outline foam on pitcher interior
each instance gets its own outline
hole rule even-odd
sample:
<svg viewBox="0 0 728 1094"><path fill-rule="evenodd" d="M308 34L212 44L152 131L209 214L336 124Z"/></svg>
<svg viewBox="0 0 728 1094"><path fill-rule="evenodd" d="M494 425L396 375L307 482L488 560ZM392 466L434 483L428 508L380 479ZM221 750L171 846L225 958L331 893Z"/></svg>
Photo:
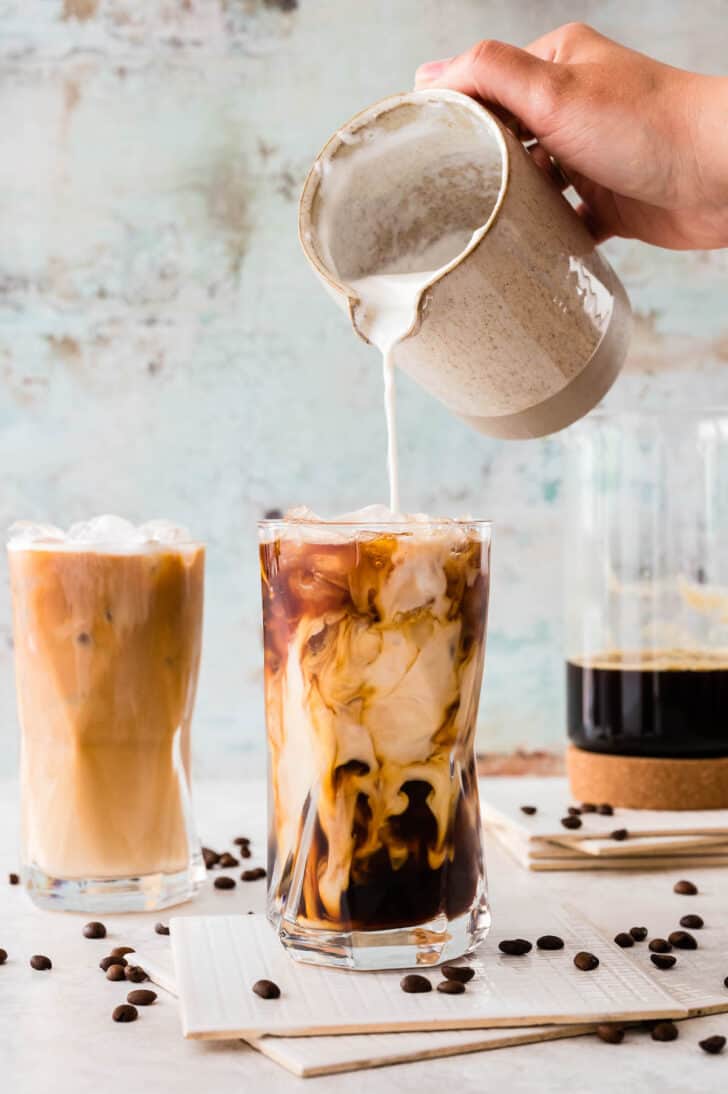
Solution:
<svg viewBox="0 0 728 1094"><path fill-rule="evenodd" d="M159 518L137 525L110 513L72 524L67 531L53 525L39 522L21 521L14 523L9 530L7 547L11 550L57 550L90 551L104 553L134 553L168 547L181 548L194 544L191 535L185 527L165 519Z"/></svg>
<svg viewBox="0 0 728 1094"><path fill-rule="evenodd" d="M503 184L503 166L499 148L491 133L474 120L465 140L458 138L448 113L456 110L461 118L468 117L468 108L439 100L423 101L408 114L388 113L365 126L343 128L338 134L338 144L320 161L318 240L322 260L351 291L357 301L352 312L358 330L381 351L388 441L387 450L391 510L400 509L396 427L395 348L415 327L422 293L474 244L495 207Z"/></svg>

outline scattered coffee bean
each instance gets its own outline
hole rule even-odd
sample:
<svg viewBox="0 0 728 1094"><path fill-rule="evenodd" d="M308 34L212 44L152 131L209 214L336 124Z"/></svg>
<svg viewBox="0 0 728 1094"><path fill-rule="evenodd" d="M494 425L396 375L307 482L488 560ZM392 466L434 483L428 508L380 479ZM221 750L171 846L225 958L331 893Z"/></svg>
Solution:
<svg viewBox="0 0 728 1094"><path fill-rule="evenodd" d="M161 922L156 923L154 928L155 932L159 935L168 936L170 933L170 928L166 925Z"/></svg>
<svg viewBox="0 0 728 1094"><path fill-rule="evenodd" d="M596 1035L603 1041L610 1044L620 1044L624 1039L625 1032L623 1027L613 1024L603 1023L596 1026Z"/></svg>
<svg viewBox="0 0 728 1094"><path fill-rule="evenodd" d="M668 937L669 942L676 948L686 950L696 950L698 946L696 939L686 931L673 931Z"/></svg>
<svg viewBox="0 0 728 1094"><path fill-rule="evenodd" d="M688 880L680 880L674 885L673 890L676 893L682 895L697 895L698 889L695 884Z"/></svg>
<svg viewBox="0 0 728 1094"><path fill-rule="evenodd" d="M260 867L244 870L241 874L241 880L248 882L258 880L266 877L266 869Z"/></svg>
<svg viewBox="0 0 728 1094"><path fill-rule="evenodd" d="M154 1003L157 998L156 992L148 989L136 989L129 992L127 996L127 1003L137 1006L148 1006Z"/></svg>
<svg viewBox="0 0 728 1094"><path fill-rule="evenodd" d="M709 1054L716 1054L721 1053L726 1044L726 1037L721 1035L713 1035L699 1042L700 1049Z"/></svg>
<svg viewBox="0 0 728 1094"><path fill-rule="evenodd" d="M727 989L728 987L728 975L724 980L724 985Z"/></svg>
<svg viewBox="0 0 728 1094"><path fill-rule="evenodd" d="M140 966L136 965L137 966L128 966L125 970L125 976L127 981L138 983L144 982L149 979L148 975L144 969Z"/></svg>
<svg viewBox="0 0 728 1094"><path fill-rule="evenodd" d="M103 923L97 921L93 921L86 924L83 929L83 936L89 939L102 939L106 937L106 929Z"/></svg>
<svg viewBox="0 0 728 1094"><path fill-rule="evenodd" d="M210 848L202 847L202 854L205 865L208 870L211 869L219 863L220 859L220 855Z"/></svg>
<svg viewBox="0 0 728 1094"><path fill-rule="evenodd" d="M400 984L401 990L407 993L426 993L432 991L432 983L425 977L418 974L408 974L401 979Z"/></svg>
<svg viewBox="0 0 728 1094"><path fill-rule="evenodd" d="M654 1041L663 1042L668 1042L676 1040L679 1035L678 1027L671 1021L662 1021L656 1023L651 1030L651 1036Z"/></svg>
<svg viewBox="0 0 728 1094"><path fill-rule="evenodd" d="M125 957L114 954L111 954L101 959L99 966L105 973L113 965L119 965L125 968L128 963Z"/></svg>
<svg viewBox="0 0 728 1094"><path fill-rule="evenodd" d="M255 994L265 999L276 999L280 997L280 989L276 983L270 980L262 979L255 982L252 989Z"/></svg>
<svg viewBox="0 0 728 1094"><path fill-rule="evenodd" d="M134 948L129 946L121 946L113 948L109 956L118 957L125 957L127 954L135 952Z"/></svg>
<svg viewBox="0 0 728 1094"><path fill-rule="evenodd" d="M671 943L664 939L660 938L655 938L648 943L648 947L651 952L658 953L668 953L671 951L672 947Z"/></svg>
<svg viewBox="0 0 728 1094"><path fill-rule="evenodd" d="M228 876L218 876L214 882L214 888L221 890L233 890L236 886L236 880Z"/></svg>
<svg viewBox="0 0 728 1094"><path fill-rule="evenodd" d="M676 957L672 955L657 953L651 953L650 956L651 960L656 967L662 970L667 970L673 967L676 963Z"/></svg>
<svg viewBox="0 0 728 1094"><path fill-rule="evenodd" d="M539 937L536 942L537 948L541 950L550 951L560 950L564 948L564 941L560 937L553 935L545 935Z"/></svg>
<svg viewBox="0 0 728 1094"><path fill-rule="evenodd" d="M138 1017L138 1011L134 1005L122 1004L115 1008L111 1015L114 1022L123 1023L127 1023L135 1021Z"/></svg>
<svg viewBox="0 0 728 1094"><path fill-rule="evenodd" d="M46 955L33 955L30 960L30 966L37 971L46 971L52 969L52 962Z"/></svg>
<svg viewBox="0 0 728 1094"><path fill-rule="evenodd" d="M456 995L463 994L466 990L465 984L459 981L446 979L437 984L437 991L449 995Z"/></svg>
<svg viewBox="0 0 728 1094"><path fill-rule="evenodd" d="M124 966L117 963L110 965L106 972L106 978L111 981L118 981L125 980L125 975L126 971L125 966Z"/></svg>
<svg viewBox="0 0 728 1094"><path fill-rule="evenodd" d="M628 948L634 946L634 938L630 933L620 932L614 938L615 943L622 948Z"/></svg>
<svg viewBox="0 0 728 1094"><path fill-rule="evenodd" d="M459 982L464 984L469 982L475 976L475 970L468 966L443 965L440 971L446 979Z"/></svg>
<svg viewBox="0 0 728 1094"><path fill-rule="evenodd" d="M233 839L233 844L240 846L248 846L251 841L249 837L242 837L240 836Z"/></svg>
<svg viewBox="0 0 728 1094"><path fill-rule="evenodd" d="M583 814L594 813L598 810L596 804L589 802L586 803L581 803L581 810Z"/></svg>
<svg viewBox="0 0 728 1094"><path fill-rule="evenodd" d="M537 807L530 805L522 805L520 808L522 813L528 816L534 816L537 812Z"/></svg>
<svg viewBox="0 0 728 1094"><path fill-rule="evenodd" d="M20 882L20 878L17 873L11 872L8 876L8 881L10 885L18 885Z"/></svg>
<svg viewBox="0 0 728 1094"><path fill-rule="evenodd" d="M518 938L516 939L509 939L503 940L498 944L501 952L510 956L521 956L529 953L532 949L532 945L529 941Z"/></svg>
<svg viewBox="0 0 728 1094"><path fill-rule="evenodd" d="M594 955L588 952L581 951L574 956L574 965L579 969L583 971L591 971L595 969L599 966L599 959Z"/></svg>
<svg viewBox="0 0 728 1094"><path fill-rule="evenodd" d="M701 916L694 914L688 914L680 918L680 925L685 928L694 929L701 929L704 925L704 921Z"/></svg>
<svg viewBox="0 0 728 1094"><path fill-rule="evenodd" d="M625 827L620 829L614 830L611 834L610 839L617 841L623 841L627 840L629 836L629 832Z"/></svg>
<svg viewBox="0 0 728 1094"><path fill-rule="evenodd" d="M560 822L563 827L569 829L578 829L583 825L580 816L568 815L563 817Z"/></svg>
<svg viewBox="0 0 728 1094"><path fill-rule="evenodd" d="M637 942L643 941L647 938L648 930L646 927L632 927L629 932L633 939Z"/></svg>
<svg viewBox="0 0 728 1094"><path fill-rule="evenodd" d="M232 868L239 865L239 861L235 856L228 852L224 852L220 855L219 862L220 868Z"/></svg>
<svg viewBox="0 0 728 1094"><path fill-rule="evenodd" d="M567 809L567 815L577 816L581 815L582 811L580 807L574 806L569 806Z"/></svg>
<svg viewBox="0 0 728 1094"><path fill-rule="evenodd" d="M252 857L252 853L249 846L245 845L241 845L239 851L240 849L240 855L242 859L248 859Z"/></svg>
<svg viewBox="0 0 728 1094"><path fill-rule="evenodd" d="M6 950L0 948L0 965L2 965L6 962L8 954Z"/></svg>
<svg viewBox="0 0 728 1094"><path fill-rule="evenodd" d="M598 805L596 811L599 815L608 816L612 816L614 812L613 807L607 803L603 803Z"/></svg>

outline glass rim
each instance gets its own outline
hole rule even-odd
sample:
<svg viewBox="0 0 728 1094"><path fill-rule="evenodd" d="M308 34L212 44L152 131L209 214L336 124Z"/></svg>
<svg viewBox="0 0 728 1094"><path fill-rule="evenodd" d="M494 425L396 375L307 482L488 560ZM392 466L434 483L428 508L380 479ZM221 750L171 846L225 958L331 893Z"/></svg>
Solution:
<svg viewBox="0 0 728 1094"><path fill-rule="evenodd" d="M411 519L395 521L360 521L281 517L260 519L256 522L259 529L265 529L280 525L295 527L316 528L349 528L375 531L380 529L389 530L409 530L419 528L445 528L452 527L457 528L468 527L489 528L493 527L493 520L478 518L471 519L463 518L435 518L424 520Z"/></svg>

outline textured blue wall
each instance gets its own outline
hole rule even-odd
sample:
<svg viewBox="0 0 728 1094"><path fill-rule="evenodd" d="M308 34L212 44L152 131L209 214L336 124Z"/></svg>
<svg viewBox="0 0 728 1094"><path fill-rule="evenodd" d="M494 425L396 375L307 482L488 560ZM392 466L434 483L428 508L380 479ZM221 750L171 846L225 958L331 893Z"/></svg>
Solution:
<svg viewBox="0 0 728 1094"><path fill-rule="evenodd" d="M313 157L331 131L364 104L409 85L417 62L451 54L486 35L524 42L573 17L673 62L719 72L725 65L725 3L648 0L636 4L463 0L300 0L299 7L284 0L0 0L0 525L22 516L65 522L107 509L138 519L164 514L187 523L209 543L206 639L196 727L199 766L231 769L262 753L258 582L254 522L268 506L304 502L331 513L386 497L385 434L378 358L351 335L345 320L319 289L299 252L295 231L297 190ZM495 518L494 582L481 745L496 749L561 745L561 442L500 443L472 434L402 376L400 383L403 504L437 512L469 512ZM672 255L625 242L608 248L632 296L639 320L628 371L610 397L611 404L728 401L727 253ZM7 743L16 737L6 574L0 589L0 709ZM0 750L0 768L15 764L12 746Z"/></svg>

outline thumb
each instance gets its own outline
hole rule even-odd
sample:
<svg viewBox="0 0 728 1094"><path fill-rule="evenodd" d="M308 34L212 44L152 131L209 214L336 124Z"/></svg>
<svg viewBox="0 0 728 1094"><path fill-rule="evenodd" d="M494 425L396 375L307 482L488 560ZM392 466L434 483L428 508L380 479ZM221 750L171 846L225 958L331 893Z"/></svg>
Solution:
<svg viewBox="0 0 728 1094"><path fill-rule="evenodd" d="M439 87L459 91L485 104L497 106L515 116L536 136L542 135L546 119L553 123L553 115L559 100L564 74L563 66L542 60L528 52L506 43L485 39L457 57L422 65L416 72L415 87L423 89Z"/></svg>

